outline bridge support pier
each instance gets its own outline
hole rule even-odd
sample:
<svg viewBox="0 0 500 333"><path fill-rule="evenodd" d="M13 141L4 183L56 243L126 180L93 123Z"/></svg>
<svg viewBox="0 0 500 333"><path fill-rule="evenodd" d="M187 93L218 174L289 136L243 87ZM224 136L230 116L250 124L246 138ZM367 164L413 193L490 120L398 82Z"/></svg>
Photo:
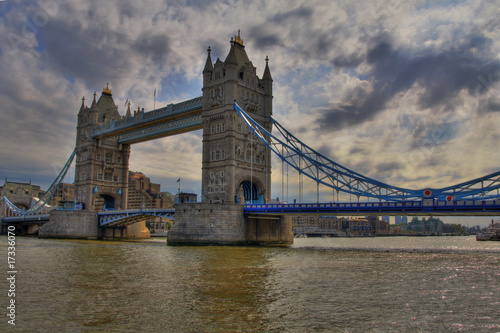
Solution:
<svg viewBox="0 0 500 333"><path fill-rule="evenodd" d="M97 211L82 210L76 211L59 211L55 210L51 212L49 222L43 225L38 231L39 238L54 238L77 239L141 239L150 237L149 231L145 226L145 221L132 224L126 227L118 228L103 228L99 227Z"/></svg>
<svg viewBox="0 0 500 333"><path fill-rule="evenodd" d="M243 213L243 205L237 204L219 203L215 204L205 203L188 203L175 205L175 224L169 232L167 241L168 245L286 245L291 245L293 241L291 218L276 216L272 219L256 217L246 218Z"/></svg>

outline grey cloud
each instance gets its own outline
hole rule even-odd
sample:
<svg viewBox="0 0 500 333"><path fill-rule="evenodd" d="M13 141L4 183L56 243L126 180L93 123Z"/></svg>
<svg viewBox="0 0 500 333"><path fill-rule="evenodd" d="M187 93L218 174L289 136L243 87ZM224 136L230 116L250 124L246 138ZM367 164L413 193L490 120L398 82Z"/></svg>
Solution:
<svg viewBox="0 0 500 333"><path fill-rule="evenodd" d="M487 90L478 85L478 80L482 75L486 77L497 77L500 73L500 62L492 60L491 49L494 41L481 36L471 36L468 42L454 49L435 52L419 55L415 55L403 49L394 49L389 40L380 40L372 47L367 50L365 62L372 67L369 77L373 82L373 91L366 96L350 92L345 95L342 102L330 107L317 110L321 115L316 122L322 131L335 130L348 126L359 124L371 119L385 108L387 103L398 93L408 91L416 82L424 89L419 98L419 105L422 109L433 108L444 105L460 91L464 89L468 90L469 94L478 98ZM483 57L478 56L471 50L478 50Z"/></svg>
<svg viewBox="0 0 500 333"><path fill-rule="evenodd" d="M145 31L133 42L132 46L135 51L145 57L145 58L149 58L155 62L155 63L160 64L164 62L170 51L169 40L167 36L163 34L153 33L149 31Z"/></svg>
<svg viewBox="0 0 500 333"><path fill-rule="evenodd" d="M53 19L49 21L42 34L43 38L42 42L46 47L47 60L64 75L77 78L82 79L90 86L101 86L103 77L109 80L118 80L121 76L125 74L132 65L125 51L117 46L126 44L127 37L120 33L107 30L105 26L100 25L92 26L88 29L84 29L82 24L76 20L69 22Z"/></svg>
<svg viewBox="0 0 500 333"><path fill-rule="evenodd" d="M280 13L279 13L269 18L269 21L278 24L282 24L286 22L291 20L295 20L300 19L298 20L308 19L312 16L313 12L314 11L310 8L304 6L288 11Z"/></svg>

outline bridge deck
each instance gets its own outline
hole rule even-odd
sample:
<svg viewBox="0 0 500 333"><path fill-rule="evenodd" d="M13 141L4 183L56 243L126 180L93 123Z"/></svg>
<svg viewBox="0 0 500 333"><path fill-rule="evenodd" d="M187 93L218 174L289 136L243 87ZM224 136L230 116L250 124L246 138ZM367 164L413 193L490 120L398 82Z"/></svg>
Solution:
<svg viewBox="0 0 500 333"><path fill-rule="evenodd" d="M390 202L385 202L377 203L373 202L347 203L329 203L307 204L255 204L245 205L244 210L245 214L270 214L297 215L304 214L341 215L347 216L352 215L394 215L427 216L431 215L436 216L498 216L500 213L500 199L484 201L476 200L450 201L437 201L433 204L428 204L424 201Z"/></svg>

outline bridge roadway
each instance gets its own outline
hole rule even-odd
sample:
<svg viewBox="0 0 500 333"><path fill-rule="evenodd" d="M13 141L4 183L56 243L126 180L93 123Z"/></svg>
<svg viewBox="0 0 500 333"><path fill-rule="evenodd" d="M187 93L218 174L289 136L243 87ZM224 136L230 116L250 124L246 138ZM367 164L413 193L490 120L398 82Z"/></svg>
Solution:
<svg viewBox="0 0 500 333"><path fill-rule="evenodd" d="M246 204L243 211L248 214L300 215L299 214L307 215L311 214L332 215L346 216L355 215L385 215L436 216L496 216L500 215L500 199L483 201L479 200L443 201L439 200L425 199L421 201L391 202L369 202L347 203L324 203L288 204L284 203L274 204Z"/></svg>
<svg viewBox="0 0 500 333"><path fill-rule="evenodd" d="M500 216L500 199L492 200L432 201L380 202L338 203L303 203L289 204L285 203L271 204L245 204L243 210L246 215L314 215L318 214L323 215L354 216L378 215L441 216ZM175 209L132 209L128 210L107 210L98 212L99 227L123 227L140 221L147 217L161 217L175 219ZM6 217L2 218L2 224L7 224L19 222L35 222L44 221L48 222L50 214L37 214L22 216Z"/></svg>

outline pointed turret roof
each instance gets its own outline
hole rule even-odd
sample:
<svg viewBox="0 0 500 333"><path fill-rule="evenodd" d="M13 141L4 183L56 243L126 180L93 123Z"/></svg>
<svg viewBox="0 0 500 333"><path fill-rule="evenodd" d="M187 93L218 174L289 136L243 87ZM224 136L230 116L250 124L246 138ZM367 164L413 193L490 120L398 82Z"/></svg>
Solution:
<svg viewBox="0 0 500 333"><path fill-rule="evenodd" d="M83 95L82 100L82 104L78 114L80 116L82 116L85 110L85 99Z"/></svg>
<svg viewBox="0 0 500 333"><path fill-rule="evenodd" d="M130 108L131 103L129 101L128 104L128 108L126 112L126 117L128 118L132 116Z"/></svg>
<svg viewBox="0 0 500 333"><path fill-rule="evenodd" d="M211 53L210 45L207 50L208 54L204 70L203 69L204 74L205 72L209 72L213 71L213 66L210 53Z"/></svg>
<svg viewBox="0 0 500 333"><path fill-rule="evenodd" d="M266 58L266 65L263 76L263 80L268 80L272 81L272 77L270 71L268 63L269 59L267 55Z"/></svg>
<svg viewBox="0 0 500 333"><path fill-rule="evenodd" d="M92 104L90 109L95 112L98 112L99 111L98 106L96 100L96 92L94 92L94 96Z"/></svg>

